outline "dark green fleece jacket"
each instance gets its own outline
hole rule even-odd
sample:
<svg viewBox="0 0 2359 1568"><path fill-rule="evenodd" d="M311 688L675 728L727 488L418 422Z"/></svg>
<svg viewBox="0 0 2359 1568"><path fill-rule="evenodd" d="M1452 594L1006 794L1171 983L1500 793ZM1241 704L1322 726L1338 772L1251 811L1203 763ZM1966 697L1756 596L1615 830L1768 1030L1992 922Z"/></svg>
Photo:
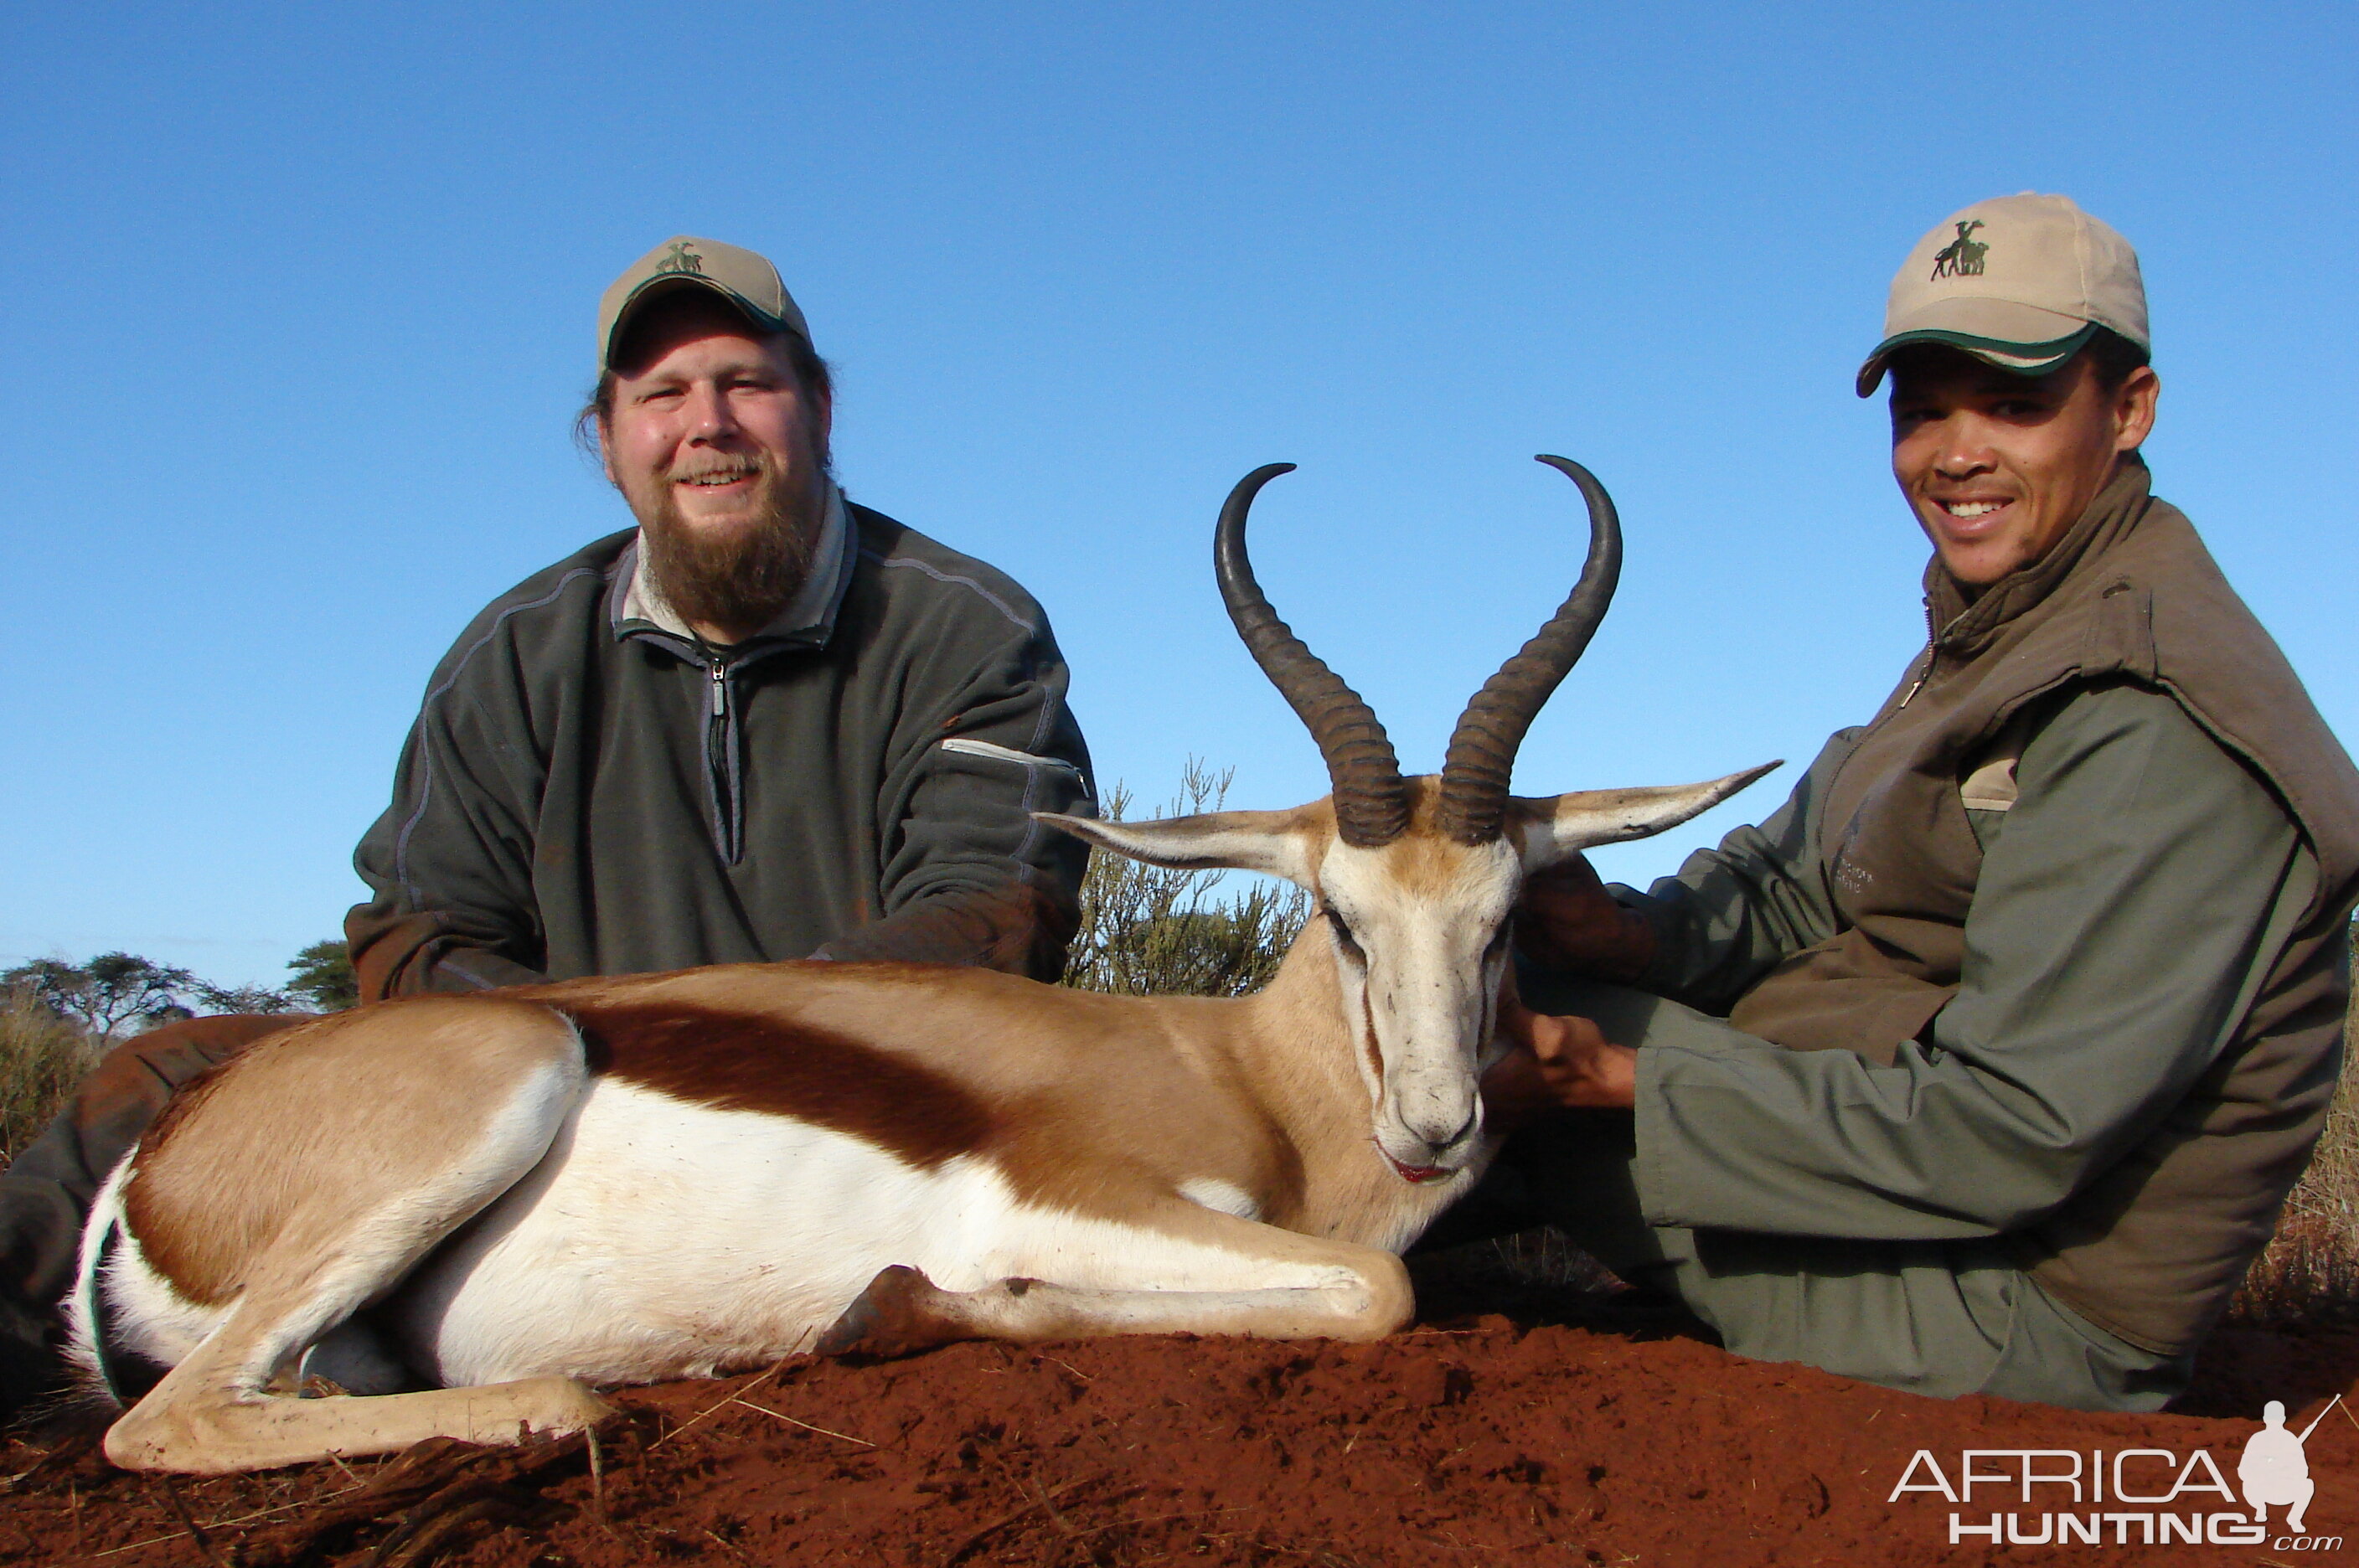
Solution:
<svg viewBox="0 0 2359 1568"><path fill-rule="evenodd" d="M355 865L375 897L351 910L346 930L366 998L725 963L825 957L981 964L1053 979L1073 927L1084 848L1027 814L1091 809L1088 753L1065 702L1068 672L1039 606L1012 580L874 511L846 505L823 539L806 603L812 617L717 651L642 613L636 531L610 536L530 578L484 610L438 667L399 762L392 804L360 844Z"/></svg>

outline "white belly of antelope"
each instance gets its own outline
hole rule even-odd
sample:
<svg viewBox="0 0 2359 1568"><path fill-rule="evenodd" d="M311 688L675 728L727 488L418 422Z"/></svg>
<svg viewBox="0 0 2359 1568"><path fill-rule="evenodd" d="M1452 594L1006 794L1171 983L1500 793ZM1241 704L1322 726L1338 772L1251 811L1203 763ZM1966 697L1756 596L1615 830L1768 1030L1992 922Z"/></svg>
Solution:
<svg viewBox="0 0 2359 1568"><path fill-rule="evenodd" d="M558 1373L604 1385L710 1375L807 1349L886 1266L915 1266L945 1290L970 1291L1015 1275L1079 1286L1138 1290L1234 1290L1267 1268L1242 1256L1119 1221L1025 1205L988 1160L962 1155L926 1171L846 1134L766 1113L712 1108L610 1078L599 1078L540 1164L425 1262L396 1296L387 1317L415 1368L434 1382L455 1387Z"/></svg>

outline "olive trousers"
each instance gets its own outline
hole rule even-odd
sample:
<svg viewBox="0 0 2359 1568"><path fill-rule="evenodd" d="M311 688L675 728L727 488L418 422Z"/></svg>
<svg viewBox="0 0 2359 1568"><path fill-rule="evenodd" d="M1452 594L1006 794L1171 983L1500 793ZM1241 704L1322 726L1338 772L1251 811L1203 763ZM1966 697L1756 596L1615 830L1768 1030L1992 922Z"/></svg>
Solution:
<svg viewBox="0 0 2359 1568"><path fill-rule="evenodd" d="M1979 1393L2085 1410L2155 1410L2187 1386L2194 1356L2161 1355L2127 1343L2070 1312L2011 1260L2003 1240L1886 1241L1651 1225L1643 1217L1633 1117L1626 1112L1567 1112L1525 1129L1511 1140L1451 1232L1495 1234L1522 1225L1552 1224L1624 1279L1674 1296L1720 1334L1728 1350L1755 1359L1801 1362L1882 1386L1938 1397ZM1664 1003L1624 987L1527 974L1523 999L1537 1011L1593 1018L1610 1040L1645 1050L1649 1021L1663 1015ZM1797 1232L1809 1221L1798 1204Z"/></svg>

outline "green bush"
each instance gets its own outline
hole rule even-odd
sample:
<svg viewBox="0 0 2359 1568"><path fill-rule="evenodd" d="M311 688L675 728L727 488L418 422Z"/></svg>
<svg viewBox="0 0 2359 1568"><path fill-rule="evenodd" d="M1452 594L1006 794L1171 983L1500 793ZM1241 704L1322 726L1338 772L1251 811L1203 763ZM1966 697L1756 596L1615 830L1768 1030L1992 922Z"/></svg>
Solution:
<svg viewBox="0 0 2359 1568"><path fill-rule="evenodd" d="M1266 985L1308 916L1309 898L1293 887L1262 882L1221 897L1222 872L1180 871L1147 866L1093 849L1082 886L1081 927L1071 946L1063 984L1077 988L1126 995L1242 996ZM1234 770L1215 775L1191 758L1183 774L1180 797L1154 814L1158 819L1222 809ZM1108 820L1125 820L1133 800L1127 787L1118 782L1108 790L1101 808Z"/></svg>

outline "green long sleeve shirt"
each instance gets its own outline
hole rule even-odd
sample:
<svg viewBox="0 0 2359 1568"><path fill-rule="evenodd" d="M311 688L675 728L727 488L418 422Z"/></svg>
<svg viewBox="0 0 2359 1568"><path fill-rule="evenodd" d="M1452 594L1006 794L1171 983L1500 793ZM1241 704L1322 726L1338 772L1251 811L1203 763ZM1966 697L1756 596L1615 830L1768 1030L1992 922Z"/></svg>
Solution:
<svg viewBox="0 0 2359 1568"><path fill-rule="evenodd" d="M1636 1109L1641 1201L1650 1224L1898 1241L1991 1236L2036 1222L2152 1130L2222 1054L2316 890L2318 865L2277 798L2166 694L2123 681L2073 689L2024 744L2012 808L1971 813L1985 855L1964 932L1966 956L1958 993L1888 1067L1845 1050L1793 1051L1736 1030L1718 1016L1787 955L1834 935L1836 915L1823 876L1818 802L1859 732L1835 735L1782 810L1758 827L1742 828L1646 892L1613 889L1655 926L1659 957L1646 988L1687 1006L1658 1014L1640 1051Z"/></svg>

